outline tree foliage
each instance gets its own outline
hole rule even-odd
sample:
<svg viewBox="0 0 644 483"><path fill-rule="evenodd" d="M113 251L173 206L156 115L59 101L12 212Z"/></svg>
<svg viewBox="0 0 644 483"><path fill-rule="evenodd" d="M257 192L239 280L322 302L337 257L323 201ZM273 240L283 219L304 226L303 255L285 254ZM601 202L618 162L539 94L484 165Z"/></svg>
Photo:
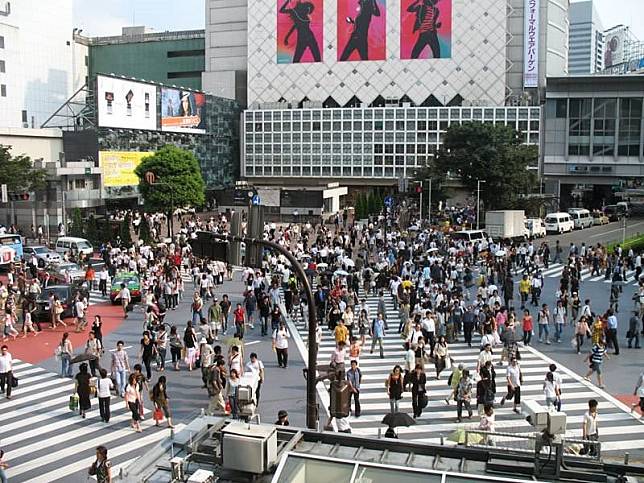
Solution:
<svg viewBox="0 0 644 483"><path fill-rule="evenodd" d="M424 196L429 196L429 184L428 180L431 180L431 200L432 206L437 205L439 201L444 201L448 199L450 194L448 189L446 187L446 172L438 168L437 163L434 162L425 167L419 169L414 173L413 178L414 181L423 182L423 192ZM424 204L428 203L425 198L423 202Z"/></svg>
<svg viewBox="0 0 644 483"><path fill-rule="evenodd" d="M81 211L78 207L72 210L71 225L69 231L70 236L77 237L85 237L85 229L82 217Z"/></svg>
<svg viewBox="0 0 644 483"><path fill-rule="evenodd" d="M43 188L46 183L46 174L45 170L34 167L32 160L26 155L11 156L11 146L0 145L0 184L6 184L9 192L21 192L32 191Z"/></svg>
<svg viewBox="0 0 644 483"><path fill-rule="evenodd" d="M171 145L166 145L151 156L145 157L135 170L135 174L139 177L139 190L144 199L144 206L147 211L158 211L168 213L172 208L183 207L201 207L205 202L205 186L202 176L199 161L191 152ZM146 181L145 175L148 171L155 174L155 183L151 185Z"/></svg>
<svg viewBox="0 0 644 483"><path fill-rule="evenodd" d="M142 216L140 225L139 226L139 239L143 241L147 245L151 243L152 237L149 224L147 218L144 216Z"/></svg>
<svg viewBox="0 0 644 483"><path fill-rule="evenodd" d="M443 145L436 158L436 169L443 173L459 178L463 185L472 192L476 192L478 180L485 181L481 185L480 197L486 209L504 209L513 208L520 204L520 195L531 192L537 181L535 173L528 170L528 165L534 165L538 155L537 147L523 145L518 133L510 127L477 122L469 122L451 126L446 133Z"/></svg>
<svg viewBox="0 0 644 483"><path fill-rule="evenodd" d="M122 245L128 247L132 244L131 229L131 218L129 213L127 213L124 218L121 222L119 228L119 234Z"/></svg>

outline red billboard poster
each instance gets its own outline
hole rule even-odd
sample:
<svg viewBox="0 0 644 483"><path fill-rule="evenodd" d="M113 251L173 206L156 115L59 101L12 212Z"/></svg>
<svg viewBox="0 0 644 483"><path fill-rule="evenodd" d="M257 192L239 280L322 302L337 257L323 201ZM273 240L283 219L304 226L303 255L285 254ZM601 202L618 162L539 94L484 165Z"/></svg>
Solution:
<svg viewBox="0 0 644 483"><path fill-rule="evenodd" d="M386 0L337 0L337 40L338 44L337 57L338 61L354 61L385 60L386 56Z"/></svg>
<svg viewBox="0 0 644 483"><path fill-rule="evenodd" d="M277 7L277 64L322 62L323 35L323 0L278 0Z"/></svg>
<svg viewBox="0 0 644 483"><path fill-rule="evenodd" d="M401 59L434 59L451 58L452 32L452 0L401 0L401 24L400 28L401 36Z"/></svg>

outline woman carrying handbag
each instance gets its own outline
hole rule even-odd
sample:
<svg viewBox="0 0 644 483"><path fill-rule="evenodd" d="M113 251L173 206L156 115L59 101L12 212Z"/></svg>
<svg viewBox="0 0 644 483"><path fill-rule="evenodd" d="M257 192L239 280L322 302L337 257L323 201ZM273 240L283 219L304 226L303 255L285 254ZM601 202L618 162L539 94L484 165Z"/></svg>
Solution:
<svg viewBox="0 0 644 483"><path fill-rule="evenodd" d="M165 415L169 428L174 428L171 417L171 413L169 407L169 399L166 390L166 376L160 376L157 383L154 385L150 396L155 408L154 411L153 418L155 421L155 426L159 426L160 421L161 421Z"/></svg>

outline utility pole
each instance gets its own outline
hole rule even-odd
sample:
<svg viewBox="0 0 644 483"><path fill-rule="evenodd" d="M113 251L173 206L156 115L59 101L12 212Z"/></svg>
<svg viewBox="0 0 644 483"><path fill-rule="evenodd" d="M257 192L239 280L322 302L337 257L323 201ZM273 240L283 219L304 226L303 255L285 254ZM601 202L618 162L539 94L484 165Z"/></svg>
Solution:
<svg viewBox="0 0 644 483"><path fill-rule="evenodd" d="M306 411L306 420L307 428L316 430L318 421L318 414L316 390L317 356L317 345L311 341L315 341L318 323L316 308L311 285L301 265L290 252L283 247L273 242L267 241L260 238L255 238L232 235L217 234L208 232L212 238L232 242L242 242L246 243L247 249L252 245L257 244L261 245L285 256L291 265L292 268L302 282L307 300L309 313L308 336L308 373L306 391L307 406Z"/></svg>
<svg viewBox="0 0 644 483"><path fill-rule="evenodd" d="M429 178L428 181L429 185L428 192L428 224L431 228L431 214L432 194L432 178Z"/></svg>
<svg viewBox="0 0 644 483"><path fill-rule="evenodd" d="M480 226L480 186L482 183L486 183L486 181L484 180L478 179L477 182L477 194L476 225L476 229L478 230Z"/></svg>
<svg viewBox="0 0 644 483"><path fill-rule="evenodd" d="M419 216L421 225L421 227L423 222L422 218L423 210L423 182L421 179L420 184L420 190L419 209Z"/></svg>

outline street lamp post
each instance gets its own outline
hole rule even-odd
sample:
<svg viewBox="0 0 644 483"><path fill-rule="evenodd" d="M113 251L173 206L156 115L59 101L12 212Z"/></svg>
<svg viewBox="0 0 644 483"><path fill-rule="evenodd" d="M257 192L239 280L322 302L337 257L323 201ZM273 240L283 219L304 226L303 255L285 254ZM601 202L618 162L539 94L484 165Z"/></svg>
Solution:
<svg viewBox="0 0 644 483"><path fill-rule="evenodd" d="M317 314L312 288L308 278L301 265L290 252L283 247L275 243L258 238L242 237L234 235L228 235L211 233L212 238L233 242L242 242L246 243L248 248L251 244L259 244L285 256L302 282L307 300L309 313L308 317L309 321L308 328L308 373L306 391L307 398L306 419L307 428L312 429L317 429L318 415L317 405L316 386L317 360L317 345L311 341L315 341L318 323Z"/></svg>
<svg viewBox="0 0 644 483"><path fill-rule="evenodd" d="M431 214L432 194L432 178L429 178L428 181L429 185L428 192L428 224L431 228Z"/></svg>
<svg viewBox="0 0 644 483"><path fill-rule="evenodd" d="M486 181L484 180L478 179L477 182L477 199L476 220L476 229L478 230L480 226L480 185L486 183Z"/></svg>

